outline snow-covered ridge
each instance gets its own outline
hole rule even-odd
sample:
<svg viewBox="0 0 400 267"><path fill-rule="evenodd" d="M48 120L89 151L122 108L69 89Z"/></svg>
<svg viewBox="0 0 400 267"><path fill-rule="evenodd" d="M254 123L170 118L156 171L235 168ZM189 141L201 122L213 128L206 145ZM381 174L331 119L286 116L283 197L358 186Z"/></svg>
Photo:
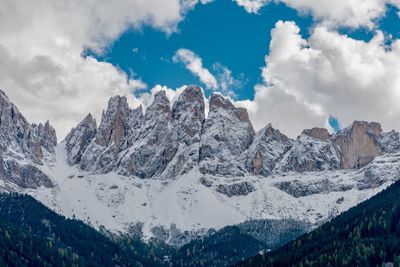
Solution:
<svg viewBox="0 0 400 267"><path fill-rule="evenodd" d="M355 121L351 126L331 136L326 129L316 128L306 130L295 140L291 140L270 125L255 133L246 109L236 107L226 98L219 94L212 94L209 103L209 113L206 119L203 91L198 87L189 85L173 104L172 109L168 99L162 90L156 94L153 101L144 114L141 107L135 110L129 108L125 97L113 97L110 101L97 130L93 122L87 123L88 117L72 130L65 141L67 148L69 162L83 170L101 173L115 172L125 176L134 176L142 178L171 179L186 173L192 169L198 168L202 174L210 174L228 177L251 175L269 176L273 173L283 173L289 171L302 172L360 168L371 162L375 157L394 150L400 145L397 133L383 133L379 124ZM92 133L97 131L95 135L84 135L85 142L82 142L82 132ZM80 161L73 161L78 150L81 154Z"/></svg>
<svg viewBox="0 0 400 267"><path fill-rule="evenodd" d="M126 98L118 96L111 98L98 126L90 114L69 133L64 141L57 145L54 129L48 124L38 126L29 124L18 110L2 92L0 96L0 188L4 191L27 192L61 214L81 219L98 228L103 226L114 232L127 232L138 224L143 224L144 237L152 237L159 226L172 231L203 231L210 228L218 228L255 219L292 219L318 224L372 196L398 179L400 171L400 140L398 132L383 133L378 123L355 122L347 128L331 136L325 129L317 128L306 130L294 140L289 138L270 125L255 133L245 109L235 107L229 100L218 94L211 95L208 117L204 115L205 106L203 92L198 86L188 86L171 106L164 92L160 91L155 96L153 102L144 113L141 107L132 110L128 105Z"/></svg>

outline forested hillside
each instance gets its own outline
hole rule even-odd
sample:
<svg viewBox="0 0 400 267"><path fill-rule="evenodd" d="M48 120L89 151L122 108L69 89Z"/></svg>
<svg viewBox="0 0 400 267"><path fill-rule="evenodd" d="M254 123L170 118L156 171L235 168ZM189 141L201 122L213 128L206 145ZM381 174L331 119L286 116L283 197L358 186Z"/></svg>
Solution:
<svg viewBox="0 0 400 267"><path fill-rule="evenodd" d="M135 246L128 246L127 242L122 246L112 241L89 226L79 221L67 219L51 211L30 196L11 194L1 194L0 199L0 266L118 266L158 266L160 262L149 247L142 243L135 243Z"/></svg>
<svg viewBox="0 0 400 267"><path fill-rule="evenodd" d="M380 266L384 263L392 262L396 266L400 266L400 182L396 182L395 184L377 195L353 208L312 232L304 235L279 249L270 253L250 259L238 265L241 266Z"/></svg>

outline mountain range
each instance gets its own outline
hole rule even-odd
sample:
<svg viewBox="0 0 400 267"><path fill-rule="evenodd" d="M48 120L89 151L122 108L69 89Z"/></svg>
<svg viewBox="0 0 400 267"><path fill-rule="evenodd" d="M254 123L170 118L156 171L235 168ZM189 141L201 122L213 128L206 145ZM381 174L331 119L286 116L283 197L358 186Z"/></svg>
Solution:
<svg viewBox="0 0 400 267"><path fill-rule="evenodd" d="M257 132L253 127L246 109L237 107L227 98L219 94L211 94L206 115L206 102L202 89L196 86L189 86L175 99L171 102L164 91L157 92L152 103L145 110L142 106L132 109L129 105L126 97L116 96L110 99L99 124L90 113L69 133L63 141L58 142L56 132L49 122L37 125L29 123L4 92L0 92L0 191L5 192L15 192L29 194L56 212L70 218L77 218L100 230L105 230L114 234L138 233L143 240L157 239L179 248L212 229L220 229L226 226L260 220L273 220L281 225L286 221L295 221L306 225L301 233L320 225L361 202L373 196L398 180L400 171L400 135L397 131L383 132L379 123L373 122L355 121L350 126L332 134L322 128L305 129L296 139L289 138L269 124ZM294 231L291 227L285 226L282 231Z"/></svg>

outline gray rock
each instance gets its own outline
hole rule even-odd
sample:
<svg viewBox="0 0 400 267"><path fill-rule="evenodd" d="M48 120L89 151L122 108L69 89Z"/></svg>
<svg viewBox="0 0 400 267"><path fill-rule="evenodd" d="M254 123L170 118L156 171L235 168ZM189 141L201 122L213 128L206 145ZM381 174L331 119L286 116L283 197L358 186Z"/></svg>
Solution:
<svg viewBox="0 0 400 267"><path fill-rule="evenodd" d="M161 91L155 94L153 102L146 110L144 121L137 137L132 147L128 148L123 154L120 160L121 165L118 169L119 173L125 175L134 175L143 178L149 178L160 175L164 170L169 162L173 159L178 149L178 142L172 138L172 112L170 107L170 103L164 91Z"/></svg>
<svg viewBox="0 0 400 267"><path fill-rule="evenodd" d="M278 161L280 161L283 155L292 147L293 141L279 131L275 129L269 124L264 128L259 131L256 135L253 142L247 151L245 157L246 164L246 168L249 172L257 175L261 175L266 176L270 175Z"/></svg>
<svg viewBox="0 0 400 267"><path fill-rule="evenodd" d="M281 173L291 171L304 173L305 172L318 171L340 169L340 160L331 141L322 141L301 133L301 135L294 141L293 145L287 153L283 157L281 161L275 166L274 172Z"/></svg>
<svg viewBox="0 0 400 267"><path fill-rule="evenodd" d="M322 179L318 181L311 183L299 180L275 183L275 186L281 190L297 198L311 195L316 194L328 193L333 192L341 192L350 190L355 187L351 185L345 185L341 184L337 185L328 179Z"/></svg>
<svg viewBox="0 0 400 267"><path fill-rule="evenodd" d="M368 164L377 156L381 155L383 152L379 142L382 131L380 124L373 122L370 123L361 121L356 121L351 125L338 133L331 139L337 150L341 160L341 167L344 169L360 168Z"/></svg>
<svg viewBox="0 0 400 267"><path fill-rule="evenodd" d="M25 188L35 188L39 186L44 186L51 187L52 183L49 179L43 172L39 170L37 166L43 165L46 156L52 156L57 142L54 128L47 122L43 125L29 124L25 118L18 109L9 99L4 92L0 91L0 171L1 177L4 181L11 182Z"/></svg>
<svg viewBox="0 0 400 267"><path fill-rule="evenodd" d="M64 142L68 157L68 163L71 165L75 165L80 163L82 159L82 155L96 136L97 129L97 125L95 120L90 113L76 127L72 129L65 139Z"/></svg>
<svg viewBox="0 0 400 267"><path fill-rule="evenodd" d="M178 145L178 149L173 161L169 163L163 175L166 178L171 178L186 173L199 164L199 154L201 134L202 126L205 119L205 112L204 96L200 87L194 86L188 86L182 93L174 104L172 110L172 129L171 133L173 142Z"/></svg>
<svg viewBox="0 0 400 267"><path fill-rule="evenodd" d="M251 182L244 181L244 182L233 183L227 184L220 184L216 186L216 191L229 197L238 196L245 196L256 190L254 186Z"/></svg>
<svg viewBox="0 0 400 267"><path fill-rule="evenodd" d="M254 130L250 121L246 110L242 108L236 108L229 100L218 94L213 94L210 100L209 113L202 130L200 153L200 171L204 174L233 175L242 175L246 172L243 160L239 160L242 153L246 151L252 142L254 137Z"/></svg>

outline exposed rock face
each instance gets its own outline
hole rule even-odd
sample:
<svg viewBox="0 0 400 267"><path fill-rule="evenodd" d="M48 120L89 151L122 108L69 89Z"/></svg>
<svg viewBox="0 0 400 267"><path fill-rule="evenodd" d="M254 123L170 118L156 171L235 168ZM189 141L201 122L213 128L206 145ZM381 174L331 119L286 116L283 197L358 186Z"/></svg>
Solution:
<svg viewBox="0 0 400 267"><path fill-rule="evenodd" d="M377 156L381 155L383 151L379 144L379 142L382 132L380 124L373 122L369 123L367 122L355 121L351 126L341 131L333 137L333 141L340 155L341 163L341 167L345 169L360 168L368 164Z"/></svg>
<svg viewBox="0 0 400 267"><path fill-rule="evenodd" d="M172 125L173 125L171 133L173 142L176 142L178 146L177 152L173 160L167 167L164 174L165 178L170 178L187 172L199 163L199 155L201 132L203 123L205 119L205 114L204 112L205 108L203 92L200 87L194 86L188 86L179 97L177 101L173 104L172 113Z"/></svg>
<svg viewBox="0 0 400 267"><path fill-rule="evenodd" d="M92 141L82 156L81 169L92 171L95 170L102 170L102 172L109 172L117 167L117 158L119 154L129 141L129 138L132 137L132 132L136 125L135 121L141 121L143 116L140 111L133 111L129 108L126 97L117 96L110 99L108 106L107 111L103 112L101 122L96 132L95 138Z"/></svg>
<svg viewBox="0 0 400 267"><path fill-rule="evenodd" d="M383 152L388 153L393 153L397 151L400 151L400 133L397 132L393 130L387 133L382 133L379 140L379 144L383 151Z"/></svg>
<svg viewBox="0 0 400 267"><path fill-rule="evenodd" d="M277 166L274 171L279 172L295 171L296 172L306 172L328 170L338 169L340 166L340 160L331 141L323 141L316 139L302 133L295 141L290 149L283 157Z"/></svg>
<svg viewBox="0 0 400 267"><path fill-rule="evenodd" d="M51 182L46 175L41 172L37 166L43 164L45 154L51 155L54 151L54 148L57 142L55 131L47 121L45 125L30 125L14 104L13 105L4 92L0 91L0 175L2 179L16 184L22 187L33 188L43 185L48 187L52 186Z"/></svg>
<svg viewBox="0 0 400 267"><path fill-rule="evenodd" d="M275 166L280 160L285 153L289 150L292 145L293 141L279 131L279 130L274 129L270 124L259 131L256 135L253 142L246 153L246 168L249 172L257 175L261 175L266 176L270 175Z"/></svg>
<svg viewBox="0 0 400 267"><path fill-rule="evenodd" d="M110 99L107 110L103 114L101 122L97 130L95 121L90 115L68 135L65 142L67 150L69 164L78 166L84 170L105 173L114 171L122 175L147 178L171 179L186 173L194 168L198 168L202 174L232 177L250 174L265 176L291 171L300 173L327 170L357 168L365 166L375 157L384 153L394 153L400 150L400 136L397 132L383 133L378 123L355 122L349 127L333 135L323 128L306 129L296 140L290 139L269 125L255 134L246 109L236 107L226 98L218 94L213 94L210 99L208 117L204 114L205 107L203 91L198 86L188 86L173 104L172 108L165 92L161 91L155 94L153 102L143 115L142 107L133 110L129 108L126 97L116 97ZM45 147L50 152L55 143L53 131L48 124L33 129L38 136L47 136L51 138L41 138L39 144L28 143L35 158L43 157L41 147Z"/></svg>
<svg viewBox="0 0 400 267"><path fill-rule="evenodd" d="M147 108L143 124L133 146L129 148L121 158L121 168L119 168L119 173L126 175L134 175L143 178L148 178L156 176L162 173L169 162L173 159L178 148L177 140L174 140L171 133L172 131L172 112L170 107L170 103L164 91L160 91L155 94L153 103Z"/></svg>
<svg viewBox="0 0 400 267"><path fill-rule="evenodd" d="M297 198L311 195L316 194L328 193L333 192L341 192L350 190L356 187L351 185L346 185L340 184L338 185L328 179L321 179L321 180L309 182L296 180L284 182L276 183L275 186L281 190Z"/></svg>
<svg viewBox="0 0 400 267"><path fill-rule="evenodd" d="M229 197L238 196L245 196L256 190L254 186L251 182L244 181L244 182L235 183L231 184L220 184L216 186L216 191Z"/></svg>
<svg viewBox="0 0 400 267"><path fill-rule="evenodd" d="M95 137L97 132L97 125L95 120L90 113L76 127L72 129L65 139L64 142L68 157L68 163L71 165L75 165L81 163L82 156L85 151Z"/></svg>
<svg viewBox="0 0 400 267"><path fill-rule="evenodd" d="M202 173L225 175L244 175L244 164L238 160L241 154L249 147L253 140L254 136L254 130L250 121L246 110L242 108L236 108L229 100L218 94L213 94L210 99L209 114L203 126L201 141L200 156L200 169Z"/></svg>
<svg viewBox="0 0 400 267"><path fill-rule="evenodd" d="M330 139L330 135L327 129L323 128L313 128L311 129L307 129L302 132L302 133L311 137L315 139L321 140L322 141L326 141Z"/></svg>

